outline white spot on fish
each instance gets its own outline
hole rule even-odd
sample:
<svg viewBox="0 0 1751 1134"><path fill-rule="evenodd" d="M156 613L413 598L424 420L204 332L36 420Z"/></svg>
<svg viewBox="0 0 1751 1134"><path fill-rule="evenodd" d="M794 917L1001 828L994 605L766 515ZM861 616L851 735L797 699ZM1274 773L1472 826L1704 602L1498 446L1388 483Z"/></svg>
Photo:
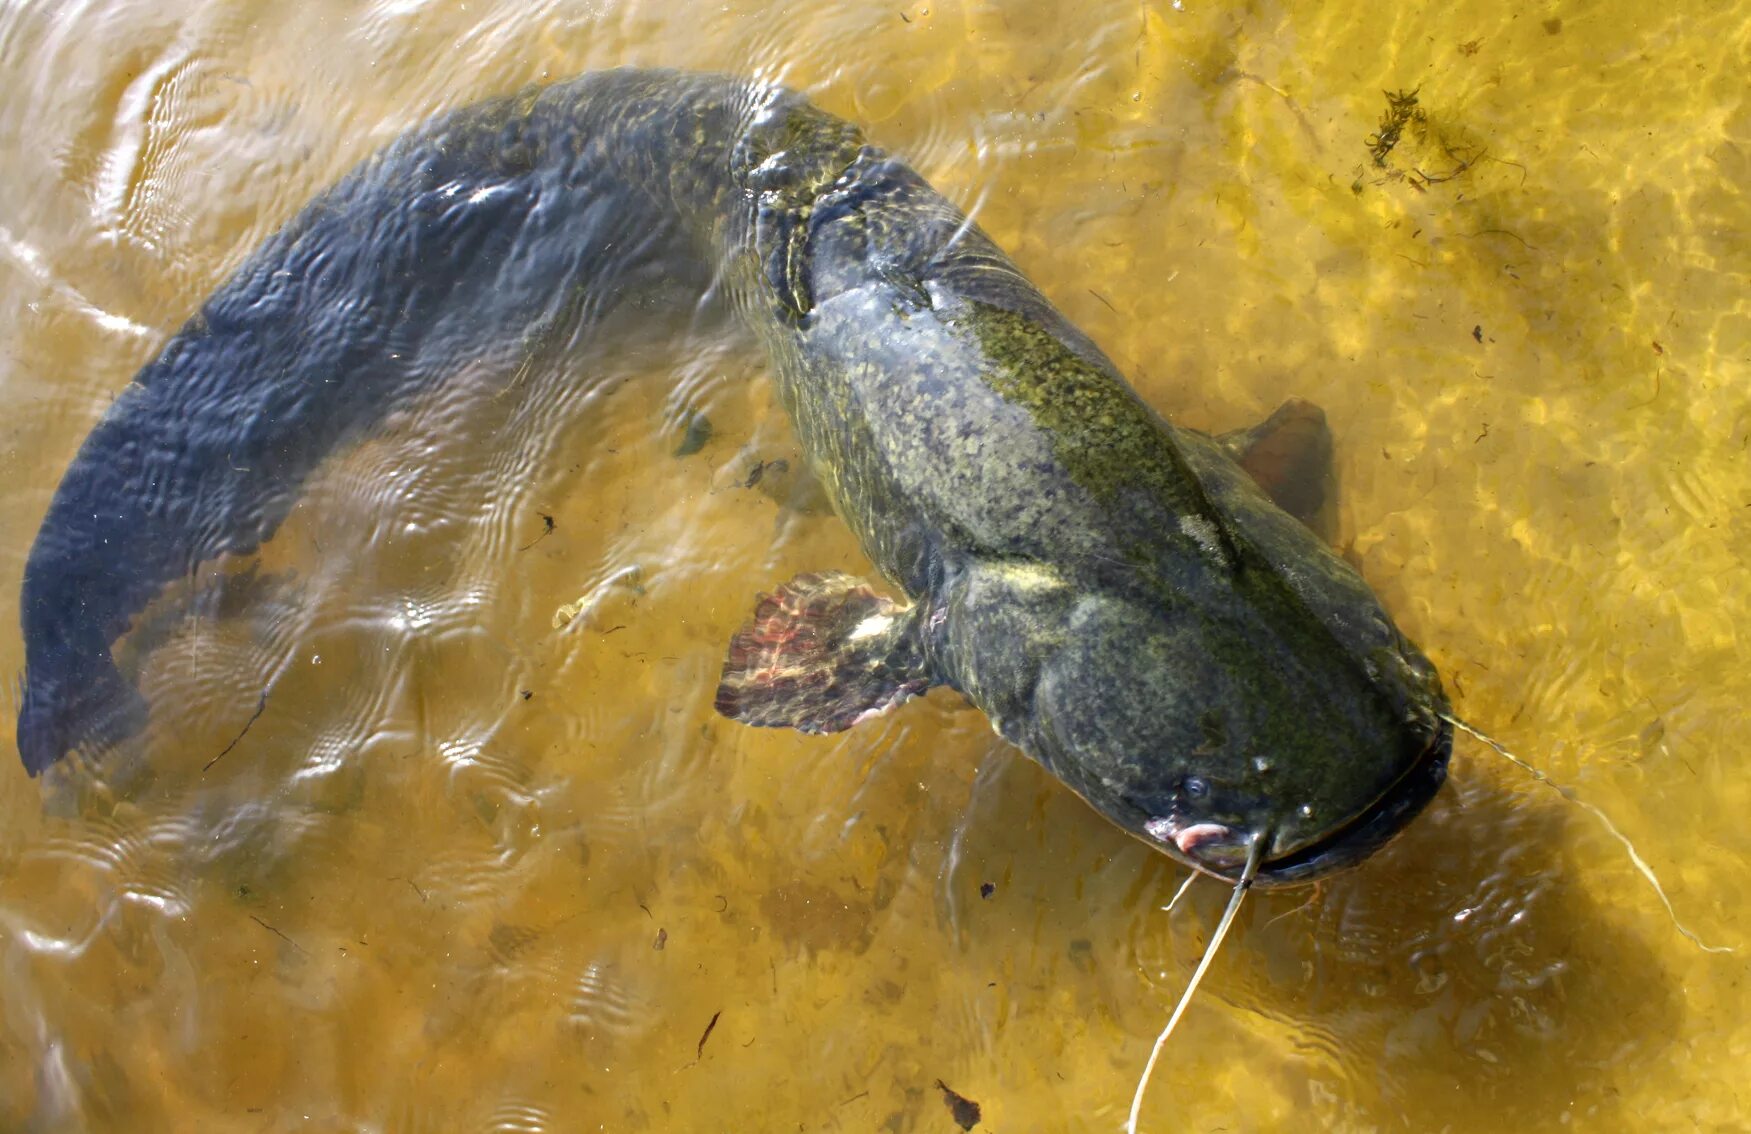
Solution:
<svg viewBox="0 0 1751 1134"><path fill-rule="evenodd" d="M1022 589L1039 590L1063 586L1062 576L1054 569L1043 564L1022 562L1015 562L998 565L993 569L1013 586Z"/></svg>
<svg viewBox="0 0 1751 1134"><path fill-rule="evenodd" d="M1219 554L1218 534L1214 525L1203 517L1191 515L1182 515L1179 520L1179 527L1182 533L1195 542L1207 553L1213 555Z"/></svg>
<svg viewBox="0 0 1751 1134"><path fill-rule="evenodd" d="M894 620L892 616L884 614L873 614L867 617L854 628L849 635L849 640L856 641L875 636L884 632L892 625Z"/></svg>

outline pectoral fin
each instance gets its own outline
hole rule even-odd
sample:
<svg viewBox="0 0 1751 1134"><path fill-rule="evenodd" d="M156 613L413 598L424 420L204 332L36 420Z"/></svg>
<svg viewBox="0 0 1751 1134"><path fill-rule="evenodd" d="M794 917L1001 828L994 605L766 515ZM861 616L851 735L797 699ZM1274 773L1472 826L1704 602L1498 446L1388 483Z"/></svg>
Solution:
<svg viewBox="0 0 1751 1134"><path fill-rule="evenodd" d="M752 620L732 638L716 698L716 709L727 717L757 726L790 727L810 734L843 731L924 691L934 682L927 669L920 639L918 607L903 606L875 592L865 581L841 573L801 574L759 601Z"/></svg>
<svg viewBox="0 0 1751 1134"><path fill-rule="evenodd" d="M1280 508L1328 539L1331 533L1331 500L1333 493L1332 438L1321 407L1294 397L1281 405L1270 417L1255 426L1221 435L1217 440Z"/></svg>

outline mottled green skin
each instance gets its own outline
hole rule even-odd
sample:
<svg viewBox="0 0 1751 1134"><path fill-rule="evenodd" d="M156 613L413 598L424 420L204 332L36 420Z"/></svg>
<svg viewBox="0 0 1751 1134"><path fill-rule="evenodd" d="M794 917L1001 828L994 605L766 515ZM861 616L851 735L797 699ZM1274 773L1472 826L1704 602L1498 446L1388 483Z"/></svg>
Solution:
<svg viewBox="0 0 1751 1134"><path fill-rule="evenodd" d="M113 667L108 647L159 588L217 554L247 552L272 535L310 471L331 451L453 372L457 358L515 360L563 347L652 290L724 289L773 355L780 389L814 468L871 558L913 604L882 642L888 663L962 690L1004 734L1127 830L1204 869L1232 869L1233 839L1189 845L1189 827L1268 839L1264 881L1307 877L1361 858L1414 813L1440 783L1448 746L1438 682L1353 570L1265 498L1213 440L1164 423L977 227L910 170L795 94L730 78L619 70L490 101L436 118L369 159L265 242L120 396L63 479L30 555L21 602L28 660L18 747L33 774L74 748L108 745L138 729L144 707Z"/></svg>

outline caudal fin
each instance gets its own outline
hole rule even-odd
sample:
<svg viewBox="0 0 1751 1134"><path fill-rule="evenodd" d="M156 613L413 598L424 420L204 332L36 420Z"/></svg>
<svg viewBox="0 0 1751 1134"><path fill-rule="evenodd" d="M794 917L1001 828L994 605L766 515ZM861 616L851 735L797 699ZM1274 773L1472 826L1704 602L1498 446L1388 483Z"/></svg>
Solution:
<svg viewBox="0 0 1751 1134"><path fill-rule="evenodd" d="M32 777L42 773L69 752L79 748L91 752L112 745L138 733L147 719L147 703L121 673L105 651L97 656L68 652L57 658L36 659L27 670L17 724L17 742L23 765Z"/></svg>

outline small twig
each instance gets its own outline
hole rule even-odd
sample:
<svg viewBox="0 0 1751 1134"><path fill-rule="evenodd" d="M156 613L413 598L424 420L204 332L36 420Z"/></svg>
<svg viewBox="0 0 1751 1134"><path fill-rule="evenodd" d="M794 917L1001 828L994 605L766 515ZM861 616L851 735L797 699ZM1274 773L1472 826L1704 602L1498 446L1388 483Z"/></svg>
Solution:
<svg viewBox="0 0 1751 1134"><path fill-rule="evenodd" d="M1427 183L1434 184L1452 180L1466 172L1477 162L1488 156L1487 149L1470 158L1462 158L1443 142L1442 147L1445 154L1458 164L1451 170L1442 176L1432 176L1419 167L1414 170Z"/></svg>
<svg viewBox="0 0 1751 1134"><path fill-rule="evenodd" d="M301 954L308 956L307 951L294 940L278 929L252 913L249 918L290 945Z"/></svg>
<svg viewBox="0 0 1751 1134"><path fill-rule="evenodd" d="M257 708L238 734L228 745L202 767L203 774L209 770L222 758L235 748L265 710L267 692L265 689L260 695Z"/></svg>
<svg viewBox="0 0 1751 1134"><path fill-rule="evenodd" d="M1486 154L1485 157L1494 162L1515 167L1521 172L1522 177L1521 186L1524 186L1529 172L1523 164L1506 159L1493 157ZM1592 152L1584 145L1579 148L1590 153ZM1479 160L1484 160L1481 156Z"/></svg>
<svg viewBox="0 0 1751 1134"><path fill-rule="evenodd" d="M699 1040L696 1049L696 1060L702 1058L704 1046L715 1028L722 1013L721 1009L712 1015Z"/></svg>

